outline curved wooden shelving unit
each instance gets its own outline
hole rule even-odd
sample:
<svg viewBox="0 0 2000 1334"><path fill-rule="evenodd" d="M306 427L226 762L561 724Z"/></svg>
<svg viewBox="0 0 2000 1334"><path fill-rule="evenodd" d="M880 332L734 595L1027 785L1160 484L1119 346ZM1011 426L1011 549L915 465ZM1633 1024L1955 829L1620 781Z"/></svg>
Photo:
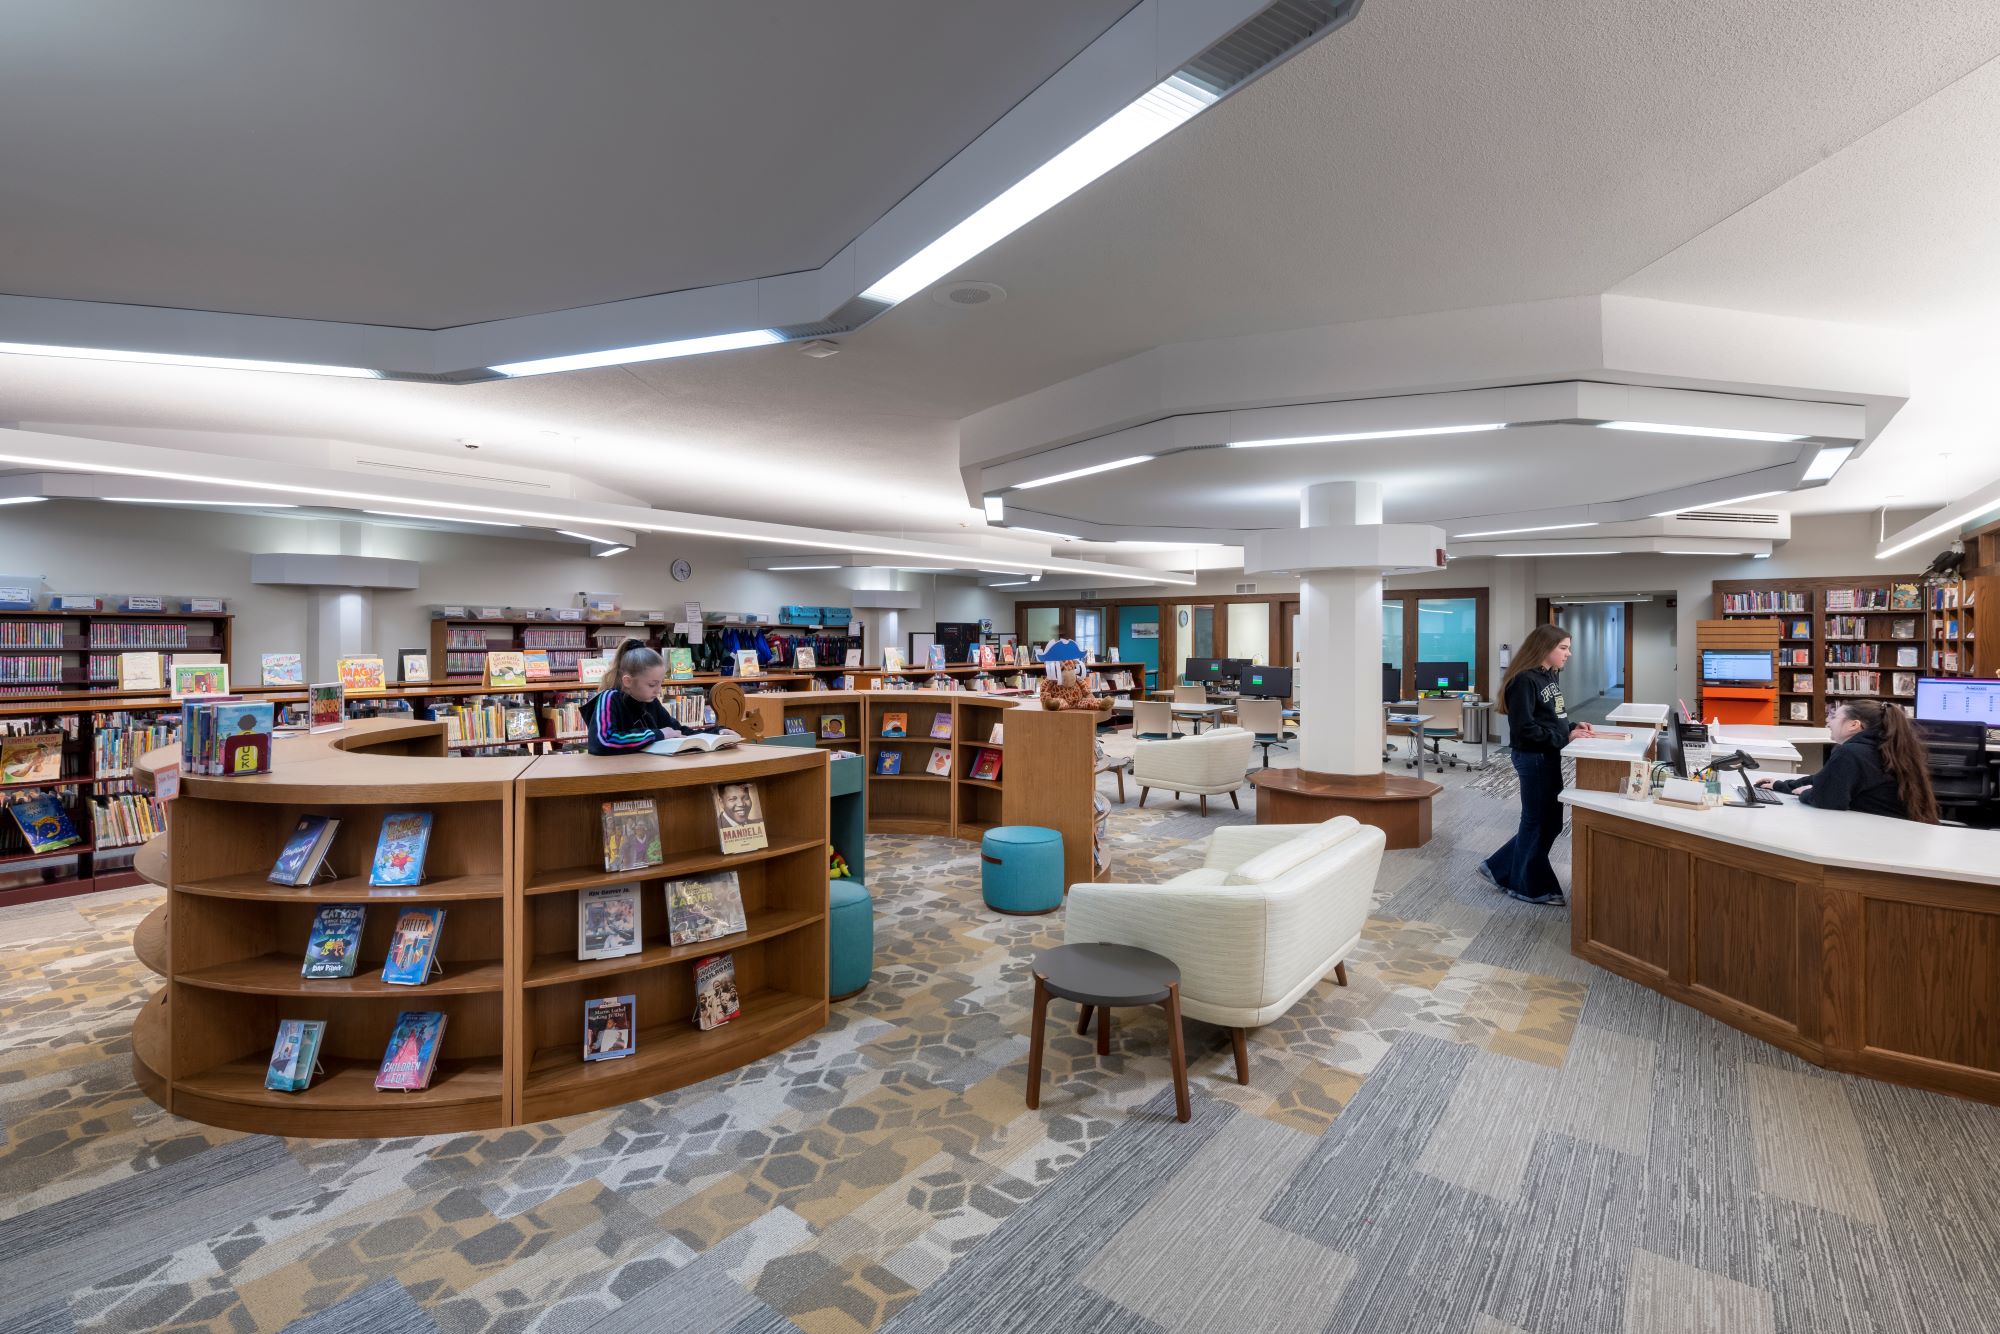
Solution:
<svg viewBox="0 0 2000 1334"><path fill-rule="evenodd" d="M698 757L450 757L441 724L387 718L275 741L273 773L246 778L184 777L170 811L173 829L139 850L140 875L167 888L168 900L134 932L134 953L168 985L142 1009L134 1028L133 1076L150 1097L180 1116L243 1131L317 1137L381 1137L487 1129L614 1105L708 1077L769 1054L821 1028L827 1020L827 759L819 749L753 747ZM749 930L717 940L676 947L666 937L665 878L724 868L737 872ZM612 960L577 960L577 894L591 886L639 883L644 937L640 953ZM399 1011L424 1009L449 1016L439 1066L428 1089L409 1093L375 1090L372 1079ZM635 874L601 873L601 803L644 795L659 803L666 864ZM438 975L418 988L385 983L379 974L398 907L433 903L446 911ZM370 886L366 874L383 815L416 808L434 816L425 883L412 889ZM367 905L357 975L337 980L301 977L304 943L317 907L333 902ZM715 850L710 786L738 779L759 784L771 846L728 859ZM302 814L328 814L342 821L326 860L339 876L303 888L273 884L265 877L286 837ZM324 1019L323 1073L301 1094L262 1086L276 1024L284 1018ZM639 1044L632 1057L587 1064L582 1058L583 1002L622 993L638 996ZM708 1033L691 1022L694 961L720 952L736 959L743 1016ZM178 758L172 748L141 758L142 782Z"/></svg>

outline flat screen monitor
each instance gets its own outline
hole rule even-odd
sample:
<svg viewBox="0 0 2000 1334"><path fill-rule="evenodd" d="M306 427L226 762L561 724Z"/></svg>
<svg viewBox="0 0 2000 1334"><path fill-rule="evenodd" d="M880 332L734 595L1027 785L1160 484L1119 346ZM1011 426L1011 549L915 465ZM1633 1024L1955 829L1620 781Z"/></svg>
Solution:
<svg viewBox="0 0 2000 1334"><path fill-rule="evenodd" d="M1293 671L1289 668L1262 667L1253 665L1245 670L1240 679L1240 692L1247 697L1282 699L1291 697L1293 690Z"/></svg>
<svg viewBox="0 0 2000 1334"><path fill-rule="evenodd" d="M1398 702L1402 697L1402 670L1385 662L1382 666L1382 700L1385 704Z"/></svg>
<svg viewBox="0 0 2000 1334"><path fill-rule="evenodd" d="M1420 662L1416 666L1416 686L1421 691L1454 691L1463 692L1469 690L1469 665L1462 662Z"/></svg>
<svg viewBox="0 0 2000 1334"><path fill-rule="evenodd" d="M1705 684L1767 686L1776 683L1774 656L1770 651L1758 651L1703 649L1700 675Z"/></svg>
<svg viewBox="0 0 2000 1334"><path fill-rule="evenodd" d="M1655 750L1655 762L1670 766L1677 776L1685 777L1680 732L1681 720L1677 713L1670 717L1666 725L1657 736Z"/></svg>
<svg viewBox="0 0 2000 1334"><path fill-rule="evenodd" d="M2000 680L1919 678L1916 690L1916 716L1920 721L1982 723L1990 729L2000 728Z"/></svg>
<svg viewBox="0 0 2000 1334"><path fill-rule="evenodd" d="M1229 658L1191 658L1186 659L1185 672L1186 679L1192 682L1217 682L1238 680L1249 665L1248 660Z"/></svg>

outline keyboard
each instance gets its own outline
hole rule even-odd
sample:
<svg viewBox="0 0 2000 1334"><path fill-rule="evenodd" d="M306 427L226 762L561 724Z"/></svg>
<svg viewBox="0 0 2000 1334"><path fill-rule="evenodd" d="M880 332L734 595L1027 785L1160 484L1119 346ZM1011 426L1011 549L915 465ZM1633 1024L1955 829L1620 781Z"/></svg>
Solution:
<svg viewBox="0 0 2000 1334"><path fill-rule="evenodd" d="M1782 797L1778 794L1768 789L1752 785L1748 790L1750 797L1755 803L1765 805L1780 805L1784 804Z"/></svg>

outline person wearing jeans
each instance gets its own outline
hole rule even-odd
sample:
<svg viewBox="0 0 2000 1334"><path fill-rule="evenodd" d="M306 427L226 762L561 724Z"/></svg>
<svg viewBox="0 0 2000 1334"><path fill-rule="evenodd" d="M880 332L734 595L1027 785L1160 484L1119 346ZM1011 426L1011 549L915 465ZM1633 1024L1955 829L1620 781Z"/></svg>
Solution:
<svg viewBox="0 0 2000 1334"><path fill-rule="evenodd" d="M1564 811L1560 799L1563 783L1561 752L1572 737L1594 735L1589 724L1570 724L1557 675L1572 653L1569 635L1556 625L1544 624L1530 630L1504 679L1501 688L1509 719L1511 760L1519 780L1520 824L1511 840L1477 867L1481 876L1513 898L1534 904L1561 905L1565 900L1548 855L1563 828Z"/></svg>

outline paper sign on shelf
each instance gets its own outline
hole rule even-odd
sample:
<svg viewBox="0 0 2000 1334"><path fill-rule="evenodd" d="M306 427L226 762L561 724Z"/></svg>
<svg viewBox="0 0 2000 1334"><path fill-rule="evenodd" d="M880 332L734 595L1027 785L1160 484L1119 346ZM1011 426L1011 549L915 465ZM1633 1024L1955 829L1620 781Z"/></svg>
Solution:
<svg viewBox="0 0 2000 1334"><path fill-rule="evenodd" d="M700 623L703 618L701 605L697 600L684 603L684 612L682 620L688 622Z"/></svg>

